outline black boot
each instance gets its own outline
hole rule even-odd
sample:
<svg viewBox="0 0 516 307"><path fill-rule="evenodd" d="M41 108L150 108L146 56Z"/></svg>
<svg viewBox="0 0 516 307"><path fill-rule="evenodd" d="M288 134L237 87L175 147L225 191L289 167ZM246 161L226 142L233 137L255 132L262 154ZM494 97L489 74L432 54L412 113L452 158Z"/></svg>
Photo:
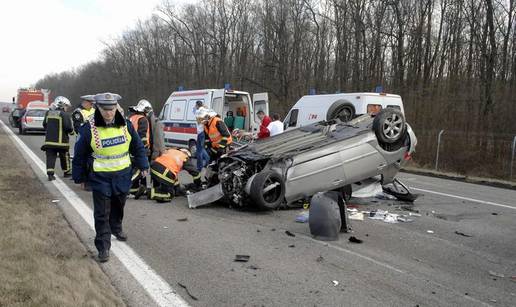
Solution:
<svg viewBox="0 0 516 307"><path fill-rule="evenodd" d="M122 231L121 231L117 233L113 233L113 235L118 239L116 240L123 241L127 241L128 238L126 234Z"/></svg>
<svg viewBox="0 0 516 307"><path fill-rule="evenodd" d="M99 251L98 257L98 261L102 263L104 263L108 261L110 256L109 254L109 250L102 250L104 251Z"/></svg>
<svg viewBox="0 0 516 307"><path fill-rule="evenodd" d="M54 174L49 174L48 177L48 181L52 181L57 179L56 178Z"/></svg>

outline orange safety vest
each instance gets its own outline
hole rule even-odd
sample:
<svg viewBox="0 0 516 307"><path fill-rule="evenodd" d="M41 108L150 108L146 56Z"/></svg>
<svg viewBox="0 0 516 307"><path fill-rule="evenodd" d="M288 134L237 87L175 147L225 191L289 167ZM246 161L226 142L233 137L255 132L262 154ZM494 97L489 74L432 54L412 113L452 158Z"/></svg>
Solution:
<svg viewBox="0 0 516 307"><path fill-rule="evenodd" d="M147 119L144 115L138 114L133 114L132 116L131 114L130 120L133 126L137 133L138 133L138 127L139 127L138 123L140 118L145 118L147 121ZM148 148L149 146L150 148L150 130L148 125L146 133L146 139L142 139L144 146Z"/></svg>
<svg viewBox="0 0 516 307"><path fill-rule="evenodd" d="M159 163L165 167L177 177L178 173L182 170L184 162L188 159L187 155L181 151L176 149L168 149L160 156L155 159L155 162Z"/></svg>
<svg viewBox="0 0 516 307"><path fill-rule="evenodd" d="M205 126L205 132L207 133L210 140L213 148L219 148L220 146L220 141L224 138L219 131L216 126L219 121L223 121L219 117L215 117L210 120L208 126ZM227 141L227 145L231 144L232 143L232 139L231 135L228 137L226 137Z"/></svg>

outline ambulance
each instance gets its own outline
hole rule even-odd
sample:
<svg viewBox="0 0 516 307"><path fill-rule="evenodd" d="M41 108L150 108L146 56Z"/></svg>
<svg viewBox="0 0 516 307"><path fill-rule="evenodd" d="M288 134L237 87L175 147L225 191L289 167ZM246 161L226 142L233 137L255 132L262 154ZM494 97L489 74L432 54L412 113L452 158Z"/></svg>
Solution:
<svg viewBox="0 0 516 307"><path fill-rule="evenodd" d="M231 131L238 129L249 132L257 132L259 129L260 121L256 114L260 110L267 114L269 113L268 93L262 93L253 94L251 100L251 95L247 92L239 91L228 89L202 89L198 90L176 91L171 94L164 105L159 116L159 120L163 123L164 129L164 133L165 145L169 147L180 147L189 148L193 153L195 150L197 134L195 115L195 106L197 101L201 101L204 105L217 113L222 119Z"/></svg>

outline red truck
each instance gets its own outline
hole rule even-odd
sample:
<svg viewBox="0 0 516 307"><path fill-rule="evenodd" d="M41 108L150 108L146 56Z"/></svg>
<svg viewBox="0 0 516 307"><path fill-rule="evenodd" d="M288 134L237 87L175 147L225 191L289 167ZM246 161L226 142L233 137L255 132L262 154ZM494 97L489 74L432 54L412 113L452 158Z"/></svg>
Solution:
<svg viewBox="0 0 516 307"><path fill-rule="evenodd" d="M41 101L47 104L48 106L50 99L50 90L44 89L30 89L20 88L22 89L18 89L16 102L18 108L26 108L29 102L34 101Z"/></svg>

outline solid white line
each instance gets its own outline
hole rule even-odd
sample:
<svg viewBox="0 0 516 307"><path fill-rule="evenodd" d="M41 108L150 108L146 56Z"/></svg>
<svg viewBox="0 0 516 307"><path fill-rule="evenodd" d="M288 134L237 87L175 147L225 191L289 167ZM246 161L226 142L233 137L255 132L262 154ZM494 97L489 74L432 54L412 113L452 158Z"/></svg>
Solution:
<svg viewBox="0 0 516 307"><path fill-rule="evenodd" d="M163 278L158 275L130 246L123 242L113 240L111 250L113 253L159 306L189 306L187 302L180 297ZM89 226L94 230L93 212L79 196L72 190L58 177L53 183ZM18 137L0 120L3 129L15 143L22 154L24 154L32 160L40 171L46 174L46 169L45 165L23 141Z"/></svg>
<svg viewBox="0 0 516 307"><path fill-rule="evenodd" d="M484 204L501 207L516 210L516 207L511 206L492 202L488 201L481 200L450 194L439 192L423 189L412 187L408 187L413 190L414 190L442 196L444 196L458 199L477 203Z"/></svg>

